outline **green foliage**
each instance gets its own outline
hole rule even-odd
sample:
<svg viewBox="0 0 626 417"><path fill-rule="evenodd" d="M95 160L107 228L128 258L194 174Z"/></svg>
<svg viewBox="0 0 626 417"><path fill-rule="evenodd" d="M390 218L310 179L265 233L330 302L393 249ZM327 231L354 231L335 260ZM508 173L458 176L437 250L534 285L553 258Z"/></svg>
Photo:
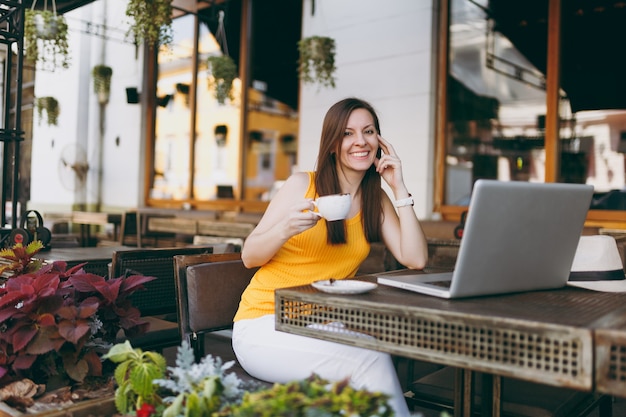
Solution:
<svg viewBox="0 0 626 417"><path fill-rule="evenodd" d="M118 364L115 370L114 375L118 387L115 394L115 403L119 412L125 414L133 413L144 404L156 406L161 405L161 398L158 392L158 387L154 385L153 381L164 377L166 369L166 360L160 353L148 351L144 352L140 349L134 349L128 340L123 343L115 345L102 357Z"/></svg>
<svg viewBox="0 0 626 417"><path fill-rule="evenodd" d="M207 59L208 69L211 76L209 79L209 88L214 90L214 95L219 104L224 104L227 98L231 100L235 100L232 93L232 84L237 75L237 66L231 57L227 55L223 55L219 56L211 56Z"/></svg>
<svg viewBox="0 0 626 417"><path fill-rule="evenodd" d="M44 246L40 241L34 241L25 248L21 243L0 251L0 263L3 267L0 288L0 385L21 378L29 378L40 385L55 381L68 384L72 381L81 382L90 376L101 376L103 371L99 353L113 343L121 330L126 334L140 335L147 330L148 323L141 319L139 310L133 306L129 298L135 291L145 288L143 284L156 278L136 275L109 279L85 272L83 263L67 269L66 261L44 263L32 257Z"/></svg>
<svg viewBox="0 0 626 417"><path fill-rule="evenodd" d="M331 383L315 375L303 380L282 384L276 384L271 388L262 390L258 384L245 385L234 373L225 372L233 366L234 361L223 363L221 359L208 355L199 363L195 363L193 351L185 340L177 351L176 367L168 367L165 374L160 355L147 357L148 353L134 348L128 342L114 346L105 357L119 364L115 371L115 378L118 384L116 395L116 405L120 413L132 413L148 405L156 406L158 415L165 417L192 416L207 417L391 417L395 414L388 403L389 395L363 390L356 390L348 385L348 380ZM159 372L163 376L154 378Z"/></svg>
<svg viewBox="0 0 626 417"><path fill-rule="evenodd" d="M130 0L127 5L126 11L126 15L132 19L130 31L134 36L138 43L144 42L151 48L156 45L159 46L167 46L171 44L172 40L172 0Z"/></svg>
<svg viewBox="0 0 626 417"><path fill-rule="evenodd" d="M180 415L203 416L209 416L224 406L239 401L243 395L242 382L234 373L226 374L226 371L234 365L234 361L223 363L220 358L215 358L210 355L205 356L199 363L195 363L193 351L186 340L179 346L175 367L169 367L168 379L153 381L158 385L174 393L176 397L165 398L164 402L170 405L164 410L163 417L174 417Z"/></svg>
<svg viewBox="0 0 626 417"><path fill-rule="evenodd" d="M335 88L335 43L334 39L327 37L314 36L301 39L298 43L299 58L298 67L299 76L302 81L307 84L319 84L320 87L330 87Z"/></svg>
<svg viewBox="0 0 626 417"><path fill-rule="evenodd" d="M93 67L92 72L94 91L96 93L102 92L109 93L110 91L110 84L113 71L111 67L104 65L97 65Z"/></svg>
<svg viewBox="0 0 626 417"><path fill-rule="evenodd" d="M332 384L316 375L312 376L304 380L291 382L286 384L275 384L273 388L244 394L241 404L225 408L216 416L225 417L337 417L347 416L390 417L394 415L393 411L388 404L388 395L380 393L372 393L365 390L356 390L350 387L347 380Z"/></svg>
<svg viewBox="0 0 626 417"><path fill-rule="evenodd" d="M69 63L68 26L63 16L47 10L39 11L29 9L25 10L24 33L24 45L26 58L38 62L45 64L51 64L46 67L53 70L56 67L69 68Z"/></svg>
<svg viewBox="0 0 626 417"><path fill-rule="evenodd" d="M60 111L59 104L55 97L49 96L44 97L40 97L36 99L36 108L39 121L40 124L43 119L44 112L45 110L47 123L50 126L54 125L55 127L58 123L58 118Z"/></svg>

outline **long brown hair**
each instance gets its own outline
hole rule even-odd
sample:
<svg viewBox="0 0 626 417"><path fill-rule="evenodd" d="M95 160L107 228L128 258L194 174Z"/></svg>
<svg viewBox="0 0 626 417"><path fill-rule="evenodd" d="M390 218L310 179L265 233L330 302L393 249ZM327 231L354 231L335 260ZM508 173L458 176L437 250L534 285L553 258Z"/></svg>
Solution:
<svg viewBox="0 0 626 417"><path fill-rule="evenodd" d="M319 196L341 193L337 169L337 155L339 154L350 114L357 109L366 109L372 116L376 131L380 134L379 119L373 107L367 102L357 98L347 98L332 105L327 112L323 122L319 152L316 165L315 187ZM380 241L380 231L382 216L382 197L381 178L372 163L361 182L361 196L362 222L366 239L370 242ZM345 220L327 222L328 244L346 243L346 235Z"/></svg>

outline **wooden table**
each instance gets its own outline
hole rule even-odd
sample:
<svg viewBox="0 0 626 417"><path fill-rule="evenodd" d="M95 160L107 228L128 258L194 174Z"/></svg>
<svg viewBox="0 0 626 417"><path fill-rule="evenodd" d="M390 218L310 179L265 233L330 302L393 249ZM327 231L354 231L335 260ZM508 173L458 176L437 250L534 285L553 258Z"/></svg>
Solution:
<svg viewBox="0 0 626 417"><path fill-rule="evenodd" d="M120 250L129 250L135 248L124 246L111 246L107 247L89 247L67 248L53 248L49 251L39 252L35 255L35 258L44 260L49 262L58 261L63 261L67 262L68 268L82 263L87 262L84 268L88 272L103 276L108 276L108 265L112 260L113 252Z"/></svg>
<svg viewBox="0 0 626 417"><path fill-rule="evenodd" d="M441 299L381 285L367 294L353 295L337 295L323 293L310 286L280 289L276 291L276 326L278 330L382 351L401 356L488 374L495 378L494 387L499 387L499 378L505 376L533 382L591 392L595 390L595 331L602 328L611 329L616 317L626 312L626 293L603 293L574 288L455 300ZM326 331L309 326L334 321L346 324L346 329L368 334L373 338L358 337L349 331ZM495 392L491 415L500 414L499 392ZM471 396L456 407L466 413L471 413ZM373 275L359 278L374 281ZM395 271L384 274L399 274L407 271Z"/></svg>
<svg viewBox="0 0 626 417"><path fill-rule="evenodd" d="M75 211L72 212L71 221L74 224L79 224L80 226L81 246L87 246L90 244L91 234L91 225L104 226L108 224L112 224L114 228L113 231L113 240L118 240L123 214L119 213L89 212Z"/></svg>
<svg viewBox="0 0 626 417"><path fill-rule="evenodd" d="M626 397L626 314L621 310L617 310L613 315L609 317L613 320L605 320L602 326L595 331L595 366L596 370L595 375L595 384L598 391L603 393L621 397Z"/></svg>

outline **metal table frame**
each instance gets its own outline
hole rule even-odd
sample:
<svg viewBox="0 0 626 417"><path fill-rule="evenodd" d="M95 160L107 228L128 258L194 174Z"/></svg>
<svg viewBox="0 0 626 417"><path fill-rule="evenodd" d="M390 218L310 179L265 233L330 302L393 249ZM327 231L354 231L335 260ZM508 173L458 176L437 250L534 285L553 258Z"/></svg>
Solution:
<svg viewBox="0 0 626 417"><path fill-rule="evenodd" d="M282 331L373 349L414 359L452 366L465 370L482 372L493 376L494 392L484 394L487 401L491 394L494 400L491 414L500 415L499 378L503 376L588 392L595 391L595 329L611 327L618 313L626 310L626 294L594 292L576 288L571 288L457 300L446 300L382 286L369 293L357 295L341 295L322 293L310 286L280 289L276 291L276 329ZM325 331L310 325L327 323L333 321L345 323L347 331ZM464 413L471 412L471 395L457 398ZM354 331L367 334L372 338L358 337ZM373 281L373 275L359 278ZM395 271L390 274L407 272Z"/></svg>

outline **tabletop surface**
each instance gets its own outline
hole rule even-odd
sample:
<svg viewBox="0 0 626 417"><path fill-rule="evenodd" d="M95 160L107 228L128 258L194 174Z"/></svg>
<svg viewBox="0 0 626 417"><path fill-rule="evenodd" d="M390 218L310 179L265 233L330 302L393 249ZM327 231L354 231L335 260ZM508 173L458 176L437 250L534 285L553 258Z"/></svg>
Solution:
<svg viewBox="0 0 626 417"><path fill-rule="evenodd" d="M405 290L380 285L369 293L354 295L327 294L308 286L276 290L276 328L280 330L370 348L417 359L559 386L565 386L588 391L593 388L594 354L594 330L609 326L624 316L626 309L626 294L597 292L567 287L562 289L453 300L418 294ZM375 280L375 276L365 276L358 279ZM343 323L338 327L328 323ZM397 271L390 274L407 272Z"/></svg>
<svg viewBox="0 0 626 417"><path fill-rule="evenodd" d="M35 258L51 261L84 261L108 259L111 260L114 252L120 250L127 250L136 249L136 248L125 246L104 246L100 247L86 247L64 248L51 248L50 250L38 252L35 256Z"/></svg>

